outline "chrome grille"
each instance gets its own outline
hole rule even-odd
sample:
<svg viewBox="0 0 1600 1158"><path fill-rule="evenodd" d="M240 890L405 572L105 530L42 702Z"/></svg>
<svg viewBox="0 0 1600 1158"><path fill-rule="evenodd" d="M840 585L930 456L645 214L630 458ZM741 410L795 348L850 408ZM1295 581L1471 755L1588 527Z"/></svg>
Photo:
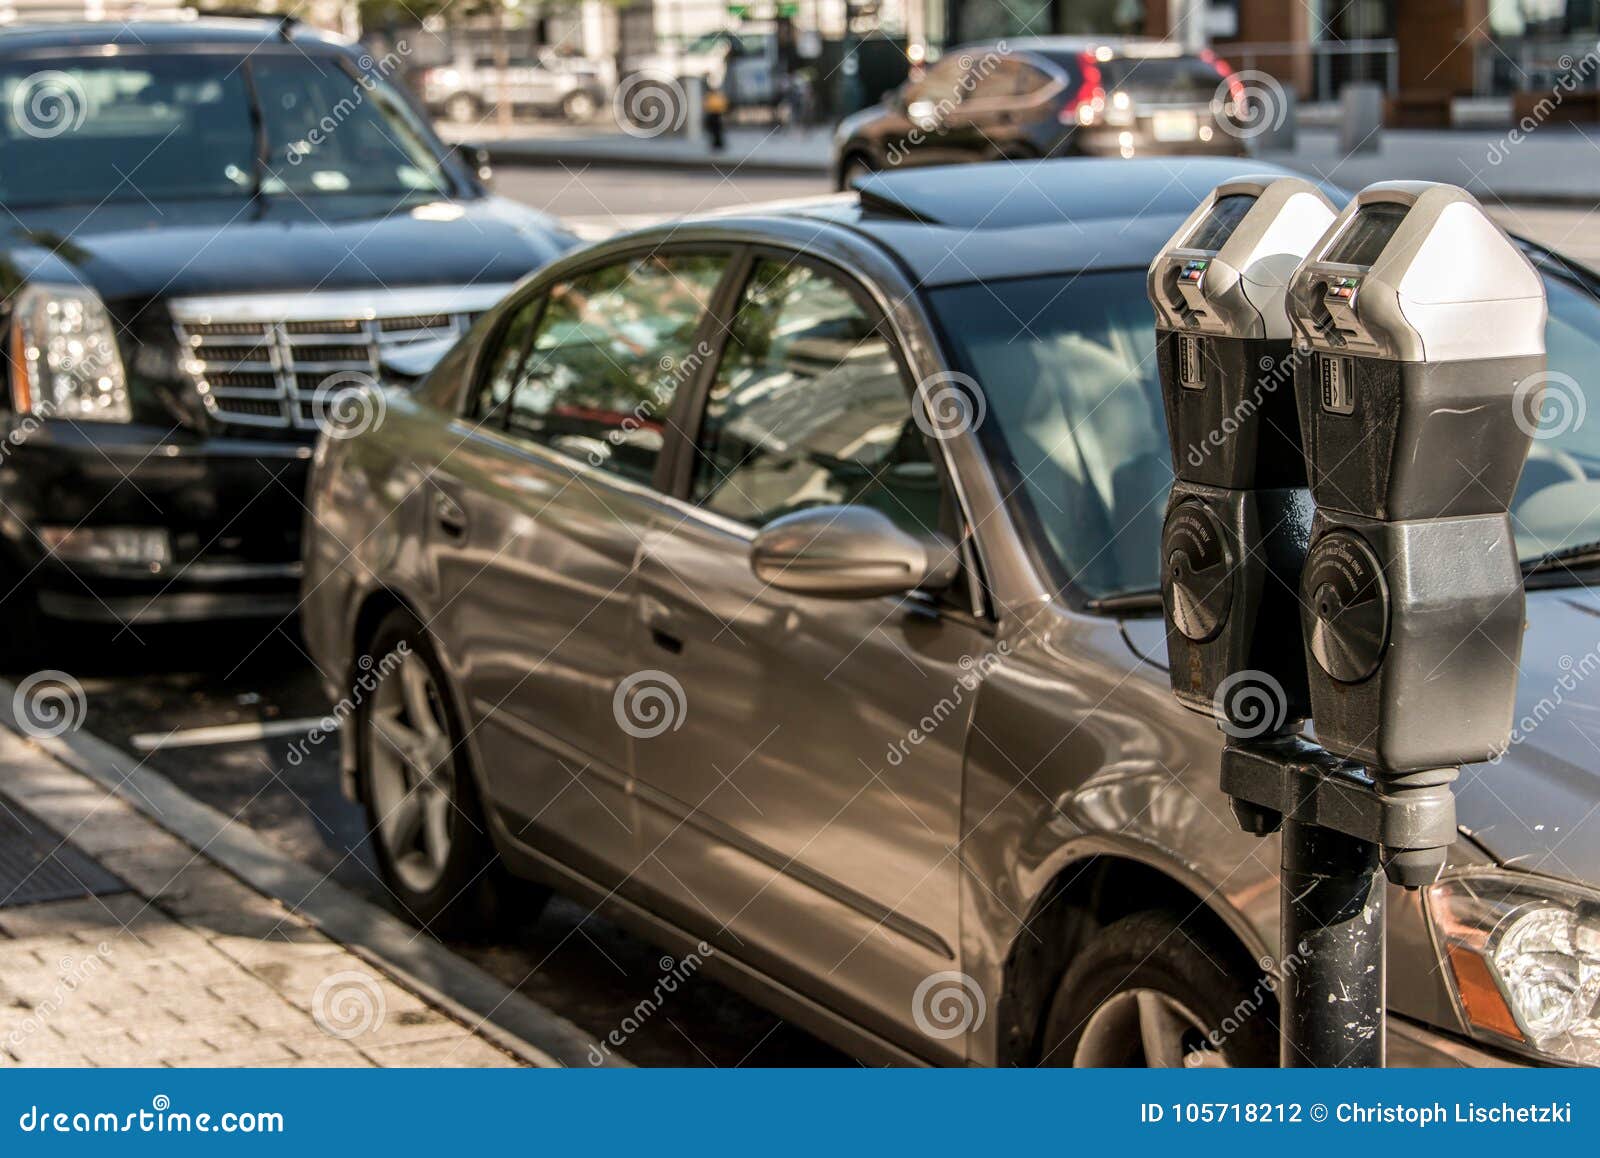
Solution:
<svg viewBox="0 0 1600 1158"><path fill-rule="evenodd" d="M465 333L475 319L509 291L509 285L348 292L248 295L176 300L170 304L185 368L209 412L221 422L252 427L315 429L329 390L379 379L383 353L413 344L452 340Z"/></svg>

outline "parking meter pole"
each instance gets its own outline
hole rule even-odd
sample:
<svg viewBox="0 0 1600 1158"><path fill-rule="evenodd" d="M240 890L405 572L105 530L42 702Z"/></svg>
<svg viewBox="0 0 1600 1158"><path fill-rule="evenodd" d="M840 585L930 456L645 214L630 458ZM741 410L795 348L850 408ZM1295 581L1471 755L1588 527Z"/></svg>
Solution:
<svg viewBox="0 0 1600 1158"><path fill-rule="evenodd" d="M1376 1068L1385 1065L1385 880L1377 845L1318 825L1286 819L1282 833L1279 995L1282 1041L1280 1058L1283 1068Z"/></svg>

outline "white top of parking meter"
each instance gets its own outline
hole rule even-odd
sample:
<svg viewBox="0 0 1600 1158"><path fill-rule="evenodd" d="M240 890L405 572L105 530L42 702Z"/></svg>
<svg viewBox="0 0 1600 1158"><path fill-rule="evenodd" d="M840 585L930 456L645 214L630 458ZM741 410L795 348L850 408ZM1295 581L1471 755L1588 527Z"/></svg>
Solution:
<svg viewBox="0 0 1600 1158"><path fill-rule="evenodd" d="M1248 176L1220 184L1196 207L1149 267L1149 292L1162 326L1242 338L1289 338L1291 331L1285 308L1285 296L1292 276L1306 255L1312 252L1336 217L1336 210L1324 194L1309 182L1296 177Z"/></svg>
<svg viewBox="0 0 1600 1158"><path fill-rule="evenodd" d="M1376 183L1358 193L1294 276L1288 307L1294 327L1314 348L1414 362L1447 362L1544 354L1546 305L1542 279L1518 246L1486 215L1474 197L1456 186L1414 180Z"/></svg>

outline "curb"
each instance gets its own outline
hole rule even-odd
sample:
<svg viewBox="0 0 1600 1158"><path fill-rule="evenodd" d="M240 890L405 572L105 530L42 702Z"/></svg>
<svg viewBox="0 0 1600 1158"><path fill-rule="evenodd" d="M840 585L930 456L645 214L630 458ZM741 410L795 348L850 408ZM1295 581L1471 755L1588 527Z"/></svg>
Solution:
<svg viewBox="0 0 1600 1158"><path fill-rule="evenodd" d="M655 155L636 149L609 147L576 150L489 142L483 144L494 167L561 167L642 168L748 174L829 175L832 171L830 162L750 156L670 153Z"/></svg>
<svg viewBox="0 0 1600 1158"><path fill-rule="evenodd" d="M84 732L69 732L57 737L35 737L19 728L14 708L14 684L0 679L0 726L115 794L157 826L174 835L253 888L293 910L329 937L525 1063L542 1068L593 1067L588 1057L600 1046L592 1036L561 1016L531 1000L381 908L292 859L251 830L182 791L167 778L99 738ZM628 1066L627 1062L601 1050L610 1065Z"/></svg>

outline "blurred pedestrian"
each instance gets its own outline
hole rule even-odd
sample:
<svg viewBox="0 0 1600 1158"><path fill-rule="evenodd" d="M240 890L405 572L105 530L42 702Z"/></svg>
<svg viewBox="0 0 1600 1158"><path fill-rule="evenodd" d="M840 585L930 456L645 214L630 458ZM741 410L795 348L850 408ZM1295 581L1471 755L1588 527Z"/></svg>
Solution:
<svg viewBox="0 0 1600 1158"><path fill-rule="evenodd" d="M703 102L703 118L704 128L709 140L711 151L720 153L725 150L724 124L729 105L728 98L719 85L708 81Z"/></svg>

